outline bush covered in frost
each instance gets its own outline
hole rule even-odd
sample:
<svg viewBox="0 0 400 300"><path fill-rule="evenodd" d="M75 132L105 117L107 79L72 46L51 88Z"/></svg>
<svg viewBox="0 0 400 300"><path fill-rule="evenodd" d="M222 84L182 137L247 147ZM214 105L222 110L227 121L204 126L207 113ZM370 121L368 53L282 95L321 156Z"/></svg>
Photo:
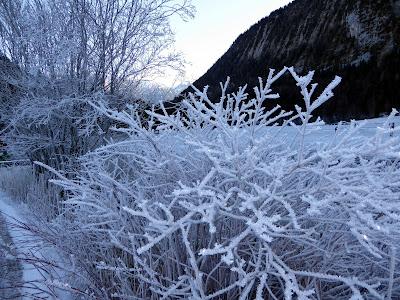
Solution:
<svg viewBox="0 0 400 300"><path fill-rule="evenodd" d="M134 110L120 112L109 109L99 101L90 104L115 122L115 130L126 135L126 139L111 142L81 157L82 168L73 181L59 173L55 183L62 186L68 196L53 231L59 247L66 253L73 254L74 267L85 280L87 293L99 298L145 299L388 299L400 297L399 245L400 241L400 143L396 137L390 137L390 120L396 112L370 137L359 134L362 124L338 127L326 141L315 142L324 123L313 117L313 111L333 96L333 89L341 82L338 76L318 96L314 96L317 85L312 83L314 72L301 77L290 67L277 72L271 70L266 80L254 89L255 97L250 100L244 86L235 93L227 94L228 81L221 85L221 99L208 100L207 89L194 91L182 104L181 110L172 115L148 111L148 124L143 125ZM296 106L294 112L283 112L279 106L267 111L264 102L280 97L272 92L272 84L286 73L290 73L296 81L304 101L302 107Z"/></svg>

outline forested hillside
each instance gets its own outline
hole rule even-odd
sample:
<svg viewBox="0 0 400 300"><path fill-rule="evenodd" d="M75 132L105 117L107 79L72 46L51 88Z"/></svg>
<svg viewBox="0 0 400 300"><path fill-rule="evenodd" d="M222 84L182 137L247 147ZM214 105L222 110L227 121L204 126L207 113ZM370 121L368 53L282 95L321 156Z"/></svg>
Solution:
<svg viewBox="0 0 400 300"><path fill-rule="evenodd" d="M204 75L194 82L195 87L210 85L209 91L211 95L217 95L220 81L225 81L227 75L231 77L230 90L234 90L244 82L254 85L258 83L258 77L266 74L266 66L277 69L293 65L299 71L318 70L318 77L324 83L337 74L344 78L344 83L338 88L336 100L323 108L318 112L326 121L333 121L376 117L383 113L389 113L392 107L400 107L400 90L394 87L400 86L400 0L335 0L331 1L317 0L297 0L267 16L238 37L229 49ZM275 86L282 97L281 105L287 109L292 109L299 100L290 77Z"/></svg>

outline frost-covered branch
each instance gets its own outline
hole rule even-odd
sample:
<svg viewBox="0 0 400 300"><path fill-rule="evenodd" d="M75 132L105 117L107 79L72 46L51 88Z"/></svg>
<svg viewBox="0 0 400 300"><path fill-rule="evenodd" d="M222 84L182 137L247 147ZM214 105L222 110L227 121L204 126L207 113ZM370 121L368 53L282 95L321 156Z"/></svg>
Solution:
<svg viewBox="0 0 400 300"><path fill-rule="evenodd" d="M390 135L390 122L383 123L373 136L362 135L362 125L339 126L337 130L332 126L323 126L320 120L312 122L313 111L333 96L333 90L341 81L337 76L314 101L313 96L318 85L312 83L314 72L301 77L291 68L285 68L277 73L273 69L254 91L255 98L249 99L246 85L234 93L227 93L228 82L221 85L221 98L209 99L206 89L197 89L184 100L182 109L171 115L161 108L162 113L148 109L150 124L144 124L132 109L126 112L115 111L99 102L91 102L91 106L115 122L115 130L126 135L79 158L82 167L76 180L61 178L55 181L68 192L63 220L71 228L79 228L79 234L64 237L82 256L81 265L97 274L112 286L110 294L125 297L164 299L306 299L354 299L394 297L400 296L400 290L395 283L400 274L398 267L399 253L396 247L400 241L400 209L397 202L400 197L399 139ZM292 112L284 112L279 106L270 107L268 101L279 97L272 89L272 84L289 70L300 88L305 112L297 105ZM100 267L93 271L88 261ZM312 137L324 137L318 144ZM395 118L395 110L389 119Z"/></svg>

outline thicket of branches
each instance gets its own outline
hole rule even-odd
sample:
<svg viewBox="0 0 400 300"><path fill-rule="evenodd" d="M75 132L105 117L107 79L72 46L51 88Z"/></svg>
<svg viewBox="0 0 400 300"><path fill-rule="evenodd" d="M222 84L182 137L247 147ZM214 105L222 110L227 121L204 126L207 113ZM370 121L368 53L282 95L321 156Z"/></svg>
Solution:
<svg viewBox="0 0 400 300"><path fill-rule="evenodd" d="M2 59L0 79L2 86L12 87L1 89L2 104L0 110L3 132L2 139L10 147L9 151L15 157L20 156L42 161L59 169L64 168L72 159L102 144L110 124L87 104L95 98L103 98L112 107L117 109L129 102L135 105L138 100L135 91L144 80L170 67L179 70L182 65L182 57L173 49L174 35L169 24L170 17L176 15L187 18L192 16L193 8L189 0L45 0L8 0L0 2L0 51L4 55ZM91 128L95 121L96 131Z"/></svg>
<svg viewBox="0 0 400 300"><path fill-rule="evenodd" d="M248 100L245 86L232 94L225 94L228 82L221 86L222 96L218 102L207 98L207 89L198 90L183 102L182 110L172 115L147 111L151 118L145 127L134 110L119 112L101 102L90 102L96 109L119 124L113 129L127 138L97 148L80 159L81 170L75 180L70 180L61 172L52 170L59 178L53 182L63 187L68 196L54 231L53 241L67 254L73 254L76 271L88 280L86 288L98 297L132 299L390 299L400 297L398 264L400 175L398 138L390 137L390 120L397 112L393 112L387 121L378 128L374 136L366 137L358 133L363 124L339 127L330 140L318 144L308 140L307 135L317 136L322 122L313 116L313 111L333 96L332 90L341 82L337 76L318 97L314 96L313 72L301 77L292 69L284 69L276 74L272 69L266 80L254 89L256 97ZM265 101L280 97L272 92L271 85L286 72L290 72L296 81L305 102L293 112L284 112L278 106L269 111L264 108Z"/></svg>
<svg viewBox="0 0 400 300"><path fill-rule="evenodd" d="M88 103L99 100L118 110L128 102L139 111L148 99L139 99L144 96L152 98L152 93L142 93L143 82L169 68L180 71L183 63L181 56L173 49L174 35L169 24L170 17L176 15L185 19L192 17L193 9L190 0L0 0L0 108L1 152L5 154L0 159L24 159L37 160L67 173L69 178L73 178L81 167L77 158L105 143L105 139L112 137L108 129L112 123ZM62 213L64 192L47 183L52 174L36 166L32 172L17 168L2 170L1 186L16 198L20 197L30 205L33 213L41 219L50 222ZM41 223L42 227L52 232L50 223ZM47 232L42 232L43 241L49 241ZM17 283L7 289L18 289ZM37 298L36 291L32 291L32 297ZM43 258L37 258L40 265ZM113 134L114 139L120 138Z"/></svg>
<svg viewBox="0 0 400 300"><path fill-rule="evenodd" d="M180 56L172 51L173 34L169 25L169 17L176 14L186 17L191 15L192 9L188 0L177 1L173 0L146 0L142 1L130 0L55 0L48 1L38 0L7 0L0 3L0 29L1 49L5 55L24 69L34 74L39 73L52 80L66 80L75 83L74 89L82 93L95 90L105 90L114 93L120 90L123 85L136 84L143 78L155 71L159 73L160 67L177 66L182 62Z"/></svg>

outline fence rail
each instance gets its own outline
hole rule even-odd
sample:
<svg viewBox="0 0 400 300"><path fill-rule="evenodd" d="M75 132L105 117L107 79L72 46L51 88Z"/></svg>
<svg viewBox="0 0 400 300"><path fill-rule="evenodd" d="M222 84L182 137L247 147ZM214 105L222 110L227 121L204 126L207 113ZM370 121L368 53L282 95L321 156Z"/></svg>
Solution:
<svg viewBox="0 0 400 300"><path fill-rule="evenodd" d="M19 160L14 160L0 161L0 168L3 167L21 166L31 165L31 161L28 159L21 159Z"/></svg>

